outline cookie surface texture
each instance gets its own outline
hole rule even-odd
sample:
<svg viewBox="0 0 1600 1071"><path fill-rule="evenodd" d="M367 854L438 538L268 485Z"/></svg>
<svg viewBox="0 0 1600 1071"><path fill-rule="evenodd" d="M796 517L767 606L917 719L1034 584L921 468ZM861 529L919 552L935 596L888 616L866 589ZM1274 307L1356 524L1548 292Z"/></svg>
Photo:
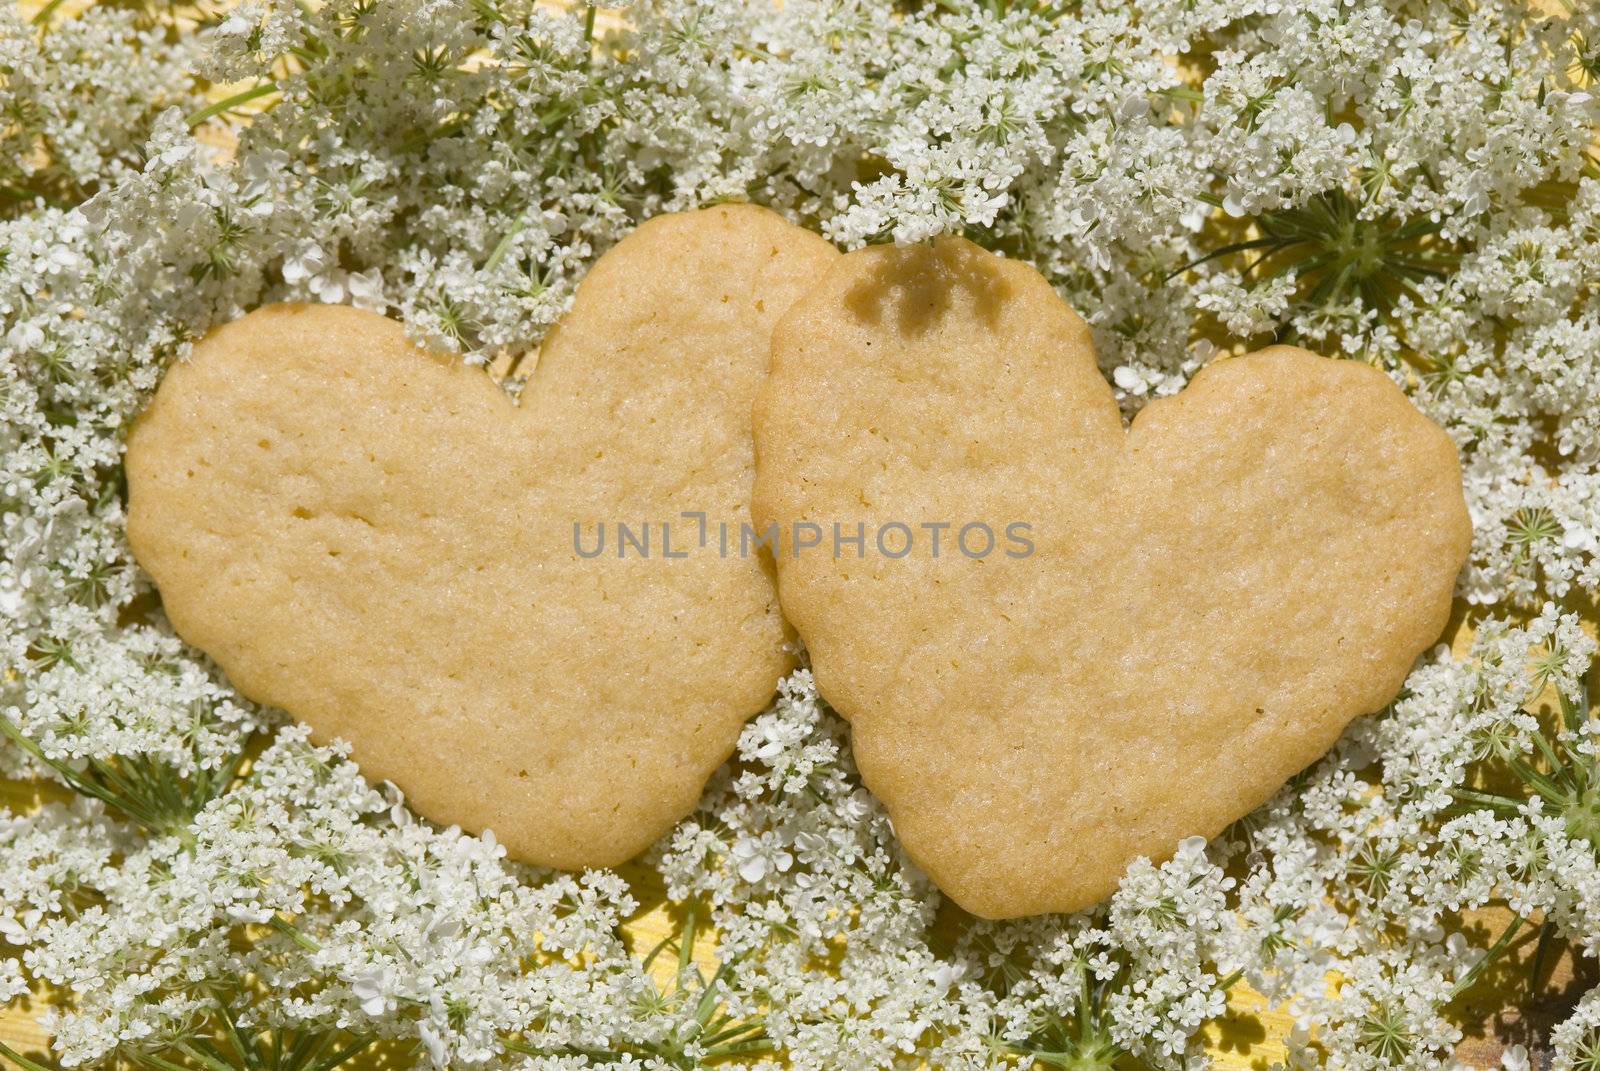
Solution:
<svg viewBox="0 0 1600 1071"><path fill-rule="evenodd" d="M419 814L474 831L490 828L517 859L568 869L617 864L642 850L693 808L708 777L731 752L743 721L761 709L792 662L768 567L702 547L682 511L747 521L752 469L750 415L775 319L839 255L825 241L758 207L723 206L650 220L600 259L582 282L567 318L547 339L517 406L480 370L417 350L389 318L340 306L270 305L213 332L171 369L128 439L129 538L179 634L214 657L242 693L309 723L315 739L345 738L367 777L395 781ZM619 559L616 523L635 538ZM647 524L648 556L636 543Z"/></svg>
<svg viewBox="0 0 1600 1071"><path fill-rule="evenodd" d="M1033 269L954 238L928 245L872 248L845 255L774 329L772 373L756 399L756 523L780 525L779 590L785 614L807 644L820 693L851 721L854 753L867 785L885 804L907 853L964 909L993 918L1086 908L1107 896L1134 857L1166 858L1186 836L1214 837L1327 751L1351 719L1390 702L1417 655L1440 636L1471 535L1454 445L1377 369L1281 346L1209 365L1177 397L1151 402L1125 431L1084 324ZM852 540L865 525L865 554Z"/></svg>

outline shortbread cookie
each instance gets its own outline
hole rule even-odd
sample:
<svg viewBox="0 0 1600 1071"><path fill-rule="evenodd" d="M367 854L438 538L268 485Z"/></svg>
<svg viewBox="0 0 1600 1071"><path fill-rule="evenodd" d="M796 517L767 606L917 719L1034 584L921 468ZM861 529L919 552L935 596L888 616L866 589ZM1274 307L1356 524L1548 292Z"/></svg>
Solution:
<svg viewBox="0 0 1600 1071"><path fill-rule="evenodd" d="M789 541L777 556L781 605L809 648L820 692L851 722L855 756L867 785L885 804L906 850L957 903L980 916L1003 917L1086 908L1110 894L1130 859L1167 857L1184 837L1217 835L1327 750L1352 718L1390 702L1416 656L1440 635L1471 536L1454 446L1376 369L1283 346L1210 365L1177 397L1150 403L1127 430L1096 364L1088 329L1035 271L956 238L931 245L871 248L844 256L775 328L772 373L757 398L755 516ZM833 525L867 540L834 547Z"/></svg>
<svg viewBox="0 0 1600 1071"><path fill-rule="evenodd" d="M758 558L723 557L680 513L746 520L752 469L749 414L775 319L839 255L825 241L755 206L726 206L651 220L599 260L580 287L570 314L544 345L518 408L481 371L416 350L393 320L346 307L289 305L266 307L212 333L172 369L128 438L129 538L181 636L215 657L241 692L309 723L317 739L344 738L367 776L395 781L421 815L472 830L492 829L516 858L566 869L616 864L642 850L693 808L707 778L730 753L742 723L765 704L791 661L770 578ZM616 551L616 523L651 542Z"/></svg>

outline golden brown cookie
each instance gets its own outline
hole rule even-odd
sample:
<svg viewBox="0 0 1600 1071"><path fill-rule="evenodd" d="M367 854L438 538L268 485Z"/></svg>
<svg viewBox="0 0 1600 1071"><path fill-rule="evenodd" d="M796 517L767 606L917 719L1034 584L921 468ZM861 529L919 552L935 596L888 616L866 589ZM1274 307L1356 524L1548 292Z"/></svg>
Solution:
<svg viewBox="0 0 1600 1071"><path fill-rule="evenodd" d="M772 374L757 396L755 518L780 525L779 588L784 612L808 645L820 693L851 721L855 755L867 785L884 801L906 850L960 906L989 918L1077 910L1105 898L1133 857L1165 857L1188 835L1215 836L1328 749L1353 717L1379 709L1395 695L1415 657L1441 633L1471 533L1451 441L1374 368L1281 346L1206 367L1179 396L1149 404L1126 431L1095 361L1088 329L1033 269L954 238L929 245L872 248L845 255L774 329Z"/></svg>
<svg viewBox="0 0 1600 1071"><path fill-rule="evenodd" d="M366 775L395 781L423 816L475 830L491 828L516 858L563 868L618 864L647 846L693 807L707 778L730 753L742 723L765 704L791 661L771 581L758 558L723 557L680 513L746 520L751 474L750 409L777 316L839 255L823 240L753 206L724 206L651 220L600 259L583 282L568 317L546 341L518 408L481 371L416 350L393 320L343 306L268 306L213 332L170 371L128 439L129 538L181 636L215 657L241 692L309 723L317 739L346 738ZM634 536L619 558L616 523Z"/></svg>

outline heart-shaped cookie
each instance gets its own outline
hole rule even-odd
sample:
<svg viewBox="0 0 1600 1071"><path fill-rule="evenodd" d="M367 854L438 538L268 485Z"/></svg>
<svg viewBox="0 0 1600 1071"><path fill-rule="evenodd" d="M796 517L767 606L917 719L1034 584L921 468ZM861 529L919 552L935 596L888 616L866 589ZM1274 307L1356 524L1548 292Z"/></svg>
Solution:
<svg viewBox="0 0 1600 1071"><path fill-rule="evenodd" d="M341 306L268 306L212 333L169 373L128 439L129 539L180 634L215 658L242 693L307 721L318 738L344 737L367 775L396 781L422 815L475 830L491 828L515 857L564 868L617 864L643 849L694 806L707 778L730 753L742 722L762 707L791 661L768 570L757 557L726 556L696 535L699 525L746 521L752 469L749 406L766 366L772 323L838 254L823 240L758 207L723 206L649 221L602 258L587 275L563 324L546 340L518 407L480 371L418 351L390 319ZM618 555L618 524L632 536Z"/></svg>
<svg viewBox="0 0 1600 1071"><path fill-rule="evenodd" d="M1150 403L1125 432L1084 324L1033 269L952 238L931 245L871 248L846 255L775 327L772 373L756 399L756 523L780 525L779 588L783 610L808 645L820 692L851 721L854 752L867 786L886 804L905 849L960 906L989 918L1081 909L1107 896L1133 857L1166 857L1185 836L1214 836L1327 750L1351 719L1391 700L1417 654L1440 635L1471 536L1454 446L1380 371L1282 346L1211 365L1178 396Z"/></svg>

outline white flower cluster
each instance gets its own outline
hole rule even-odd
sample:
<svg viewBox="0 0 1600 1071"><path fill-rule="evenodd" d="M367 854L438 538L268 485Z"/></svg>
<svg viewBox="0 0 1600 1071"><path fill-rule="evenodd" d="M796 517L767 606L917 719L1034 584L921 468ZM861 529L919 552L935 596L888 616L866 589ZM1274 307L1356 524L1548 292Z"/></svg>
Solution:
<svg viewBox="0 0 1600 1071"><path fill-rule="evenodd" d="M205 53L204 41L194 34L171 39L169 26L143 18L138 12L109 5L92 6L75 19L61 21L44 34L20 17L14 4L0 10L0 91L6 123L0 127L0 207L32 202L68 207L141 167L144 142L157 115L170 107L189 111L203 103L193 72Z"/></svg>
<svg viewBox="0 0 1600 1071"><path fill-rule="evenodd" d="M1467 994L1524 934L1600 957L1600 736L1588 706L1594 642L1578 616L1600 596L1600 174L1592 144L1600 114L1600 11L1537 19L1510 1L1225 0L1047 3L640 0L619 24L584 7L562 14L523 0L259 0L219 9L109 3L0 22L0 777L54 779L74 801L0 816L0 1002L43 982L71 993L50 1023L61 1065L262 1066L324 1071L369 1050L444 1068L689 1067L724 1059L795 1068L1204 1067L1202 1038L1241 981L1296 1015L1290 1062L1353 1069L1446 1066L1463 1032ZM649 855L680 929L661 949L631 948L620 927L654 893L613 873L564 876L510 864L492 839L428 826L332 750L237 695L205 658L176 639L125 546L122 440L165 367L205 330L267 300L348 302L400 316L418 337L502 370L538 343L592 260L649 215L723 199L764 202L846 245L957 232L1037 265L1093 323L1103 364L1127 411L1176 390L1216 352L1280 338L1371 362L1388 371L1461 447L1477 536L1460 594L1483 615L1470 653L1425 658L1392 708L1355 726L1333 754L1211 844L1189 841L1161 866L1138 860L1107 905L1079 916L992 924L961 915L911 865L850 761L846 733L800 670L747 730L699 809ZM1600 1000L1590 993L1546 1041L1559 1069L1600 1061ZM1498 907L1506 929L1485 941L1459 913ZM695 967L711 932L720 970ZM243 105L270 108L241 126L228 113Z"/></svg>
<svg viewBox="0 0 1600 1071"><path fill-rule="evenodd" d="M611 875L531 875L507 865L491 834L480 838L424 827L370 786L334 750L309 747L298 727L283 730L240 785L203 807L184 832L124 847L115 866L107 865L108 844L88 840L51 807L38 819L21 820L8 842L54 890L69 874L76 887L28 913L26 962L33 975L74 993L74 1008L51 1023L66 1062L100 1057L119 1048L180 1047L195 1021L209 1014L225 1016L241 1029L317 1029L379 1039L399 1033L464 1064L482 1063L503 1051L502 1036L525 1029L588 1038L621 1028L645 974L622 947L615 927L634 905L623 882ZM613 1009L607 1021L563 1022L568 1007ZM236 992L236 979L256 977L271 1003Z"/></svg>

